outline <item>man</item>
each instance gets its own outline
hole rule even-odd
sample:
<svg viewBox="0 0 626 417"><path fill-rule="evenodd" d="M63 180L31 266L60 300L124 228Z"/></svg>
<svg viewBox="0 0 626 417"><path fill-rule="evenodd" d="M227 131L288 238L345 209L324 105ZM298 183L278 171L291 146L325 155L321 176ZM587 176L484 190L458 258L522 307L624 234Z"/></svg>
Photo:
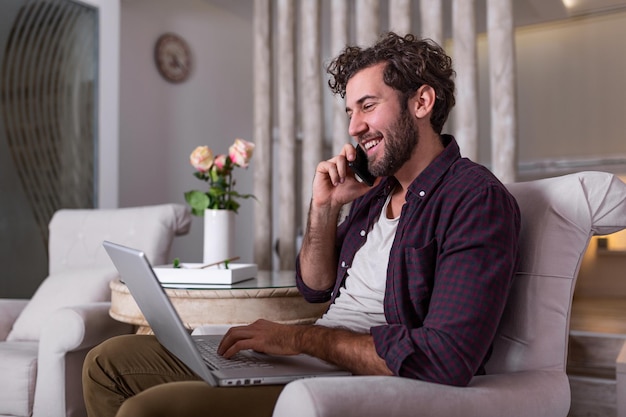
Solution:
<svg viewBox="0 0 626 417"><path fill-rule="evenodd" d="M396 375L458 386L466 386L474 375L482 373L505 304L517 260L517 246L520 218L516 203L504 187L486 168L460 157L459 149L453 137L440 133L454 102L454 74L449 57L434 43L388 33L371 48L348 47L329 66L331 89L345 98L350 134L367 153L369 169L378 178L373 189L357 181L347 165L356 158L355 147L347 144L339 155L318 165L314 179L308 224L297 263L297 284L303 295L311 302L333 301L328 311L315 325L283 325L261 320L247 326L231 328L224 337L218 351L227 358L244 349L284 355L306 353L337 364L357 374ZM91 351L83 368L85 398L90 416L117 416L200 415L237 414L270 415L281 387L212 388L202 382L151 337L129 336L112 339ZM340 221L340 213L349 205L347 217Z"/></svg>

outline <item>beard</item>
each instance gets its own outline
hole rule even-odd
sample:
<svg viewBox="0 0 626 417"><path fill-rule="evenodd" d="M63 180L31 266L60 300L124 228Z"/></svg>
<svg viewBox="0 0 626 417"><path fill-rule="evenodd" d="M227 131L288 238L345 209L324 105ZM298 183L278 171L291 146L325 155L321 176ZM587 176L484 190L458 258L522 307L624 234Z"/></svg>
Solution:
<svg viewBox="0 0 626 417"><path fill-rule="evenodd" d="M369 169L372 174L377 177L394 175L411 157L414 150L419 142L419 130L413 118L408 110L404 110L398 117L396 121L392 124L388 131L384 136L385 148L382 156L369 164Z"/></svg>

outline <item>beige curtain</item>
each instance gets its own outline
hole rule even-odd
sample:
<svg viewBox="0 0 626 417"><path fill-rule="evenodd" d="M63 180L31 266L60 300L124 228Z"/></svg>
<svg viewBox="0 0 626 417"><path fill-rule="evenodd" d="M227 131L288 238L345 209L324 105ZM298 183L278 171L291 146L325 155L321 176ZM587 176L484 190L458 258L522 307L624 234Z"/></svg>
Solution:
<svg viewBox="0 0 626 417"><path fill-rule="evenodd" d="M255 64L254 77L254 133L255 151L254 192L260 204L254 204L255 214L254 253L255 261L260 269L265 270L272 269L272 258L271 254L272 238L272 183L269 179L272 174L272 134L271 53L271 19L270 0L254 0L254 60ZM256 161L267 161L266 165Z"/></svg>
<svg viewBox="0 0 626 417"><path fill-rule="evenodd" d="M457 72L456 87L455 136L464 156L476 161L478 157L478 102L476 34L474 12L474 0L453 0L452 6L453 50L455 61L455 67Z"/></svg>

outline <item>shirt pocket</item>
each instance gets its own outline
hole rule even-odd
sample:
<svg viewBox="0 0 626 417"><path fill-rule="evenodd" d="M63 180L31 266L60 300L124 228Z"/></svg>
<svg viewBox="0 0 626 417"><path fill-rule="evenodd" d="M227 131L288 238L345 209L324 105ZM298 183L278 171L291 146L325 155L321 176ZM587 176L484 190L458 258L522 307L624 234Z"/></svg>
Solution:
<svg viewBox="0 0 626 417"><path fill-rule="evenodd" d="M402 278L405 294L408 293L413 309L416 310L422 321L425 317L433 290L436 267L437 241L433 239L424 246L419 248L407 247L404 251L403 274Z"/></svg>

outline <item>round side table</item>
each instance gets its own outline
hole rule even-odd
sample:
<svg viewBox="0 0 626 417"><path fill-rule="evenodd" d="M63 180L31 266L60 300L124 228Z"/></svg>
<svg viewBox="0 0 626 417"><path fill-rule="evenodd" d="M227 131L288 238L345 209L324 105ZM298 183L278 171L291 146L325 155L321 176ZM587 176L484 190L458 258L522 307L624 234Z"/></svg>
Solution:
<svg viewBox="0 0 626 417"><path fill-rule="evenodd" d="M295 271L259 271L256 278L229 285L213 285L200 288L164 288L186 327L192 330L202 325L213 324L249 324L260 318L285 324L308 324L313 322L326 311L329 303L315 304L306 302L295 286ZM150 333L149 326L126 285L119 280L115 280L110 283L111 295L110 316L116 320L138 326L137 333Z"/></svg>

